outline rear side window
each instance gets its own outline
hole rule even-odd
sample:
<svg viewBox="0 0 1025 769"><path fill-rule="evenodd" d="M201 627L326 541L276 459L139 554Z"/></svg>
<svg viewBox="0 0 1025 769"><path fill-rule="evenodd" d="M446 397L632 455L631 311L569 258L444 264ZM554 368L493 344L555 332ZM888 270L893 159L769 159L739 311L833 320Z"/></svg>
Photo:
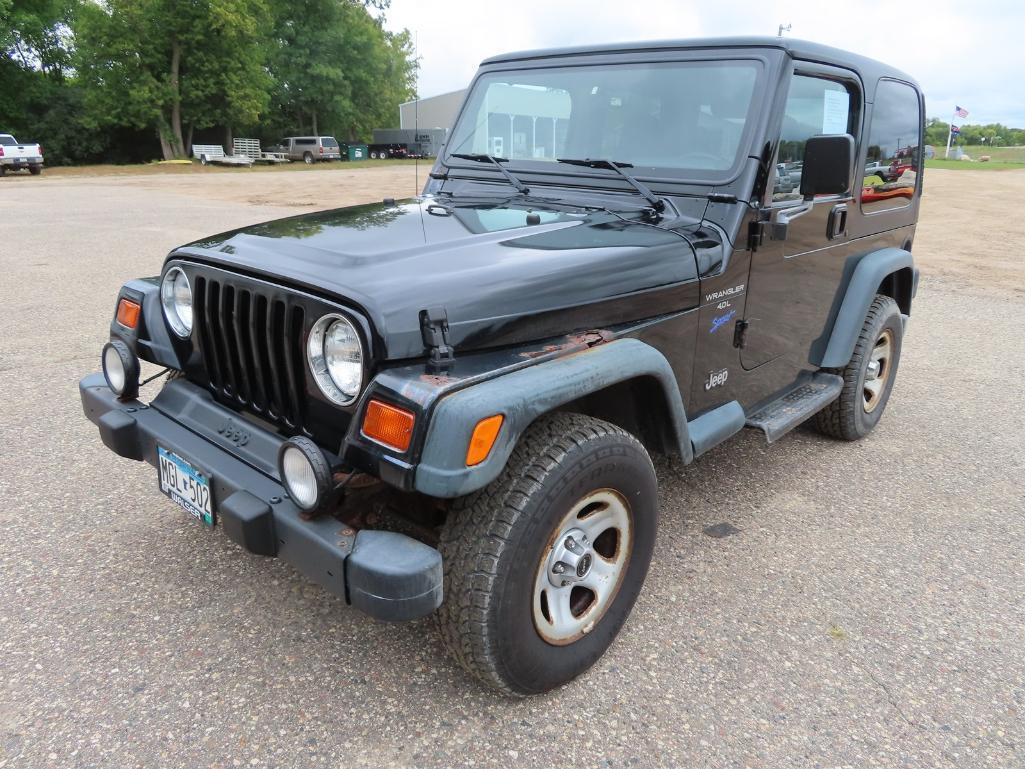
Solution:
<svg viewBox="0 0 1025 769"><path fill-rule="evenodd" d="M812 136L827 134L856 134L858 99L845 83L821 77L795 74L792 78L785 106L777 160L777 173L773 188L773 202L800 200L800 183L805 145Z"/></svg>
<svg viewBox="0 0 1025 769"><path fill-rule="evenodd" d="M311 146L316 144L316 140L311 138L299 138L295 140L295 145L300 145Z"/></svg>
<svg viewBox="0 0 1025 769"><path fill-rule="evenodd" d="M921 125L920 102L917 92L907 84L891 80L881 80L877 89L869 133L865 172L861 198L862 210L867 213L899 208L909 205L913 198L921 161L921 146L920 135Z"/></svg>

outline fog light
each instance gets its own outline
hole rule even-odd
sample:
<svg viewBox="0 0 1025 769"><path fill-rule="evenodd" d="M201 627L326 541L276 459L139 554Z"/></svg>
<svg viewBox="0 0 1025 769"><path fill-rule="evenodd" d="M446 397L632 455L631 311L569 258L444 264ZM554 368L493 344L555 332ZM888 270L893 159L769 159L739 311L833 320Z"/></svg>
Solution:
<svg viewBox="0 0 1025 769"><path fill-rule="evenodd" d="M305 511L313 511L320 507L331 488L331 472L327 461L323 453L312 440L304 437L296 437L285 442L280 449L278 460L280 478L294 503Z"/></svg>
<svg viewBox="0 0 1025 769"><path fill-rule="evenodd" d="M115 394L122 400L134 399L138 395L140 366L138 359L125 343L119 340L113 340L104 346L101 357L103 372L108 385Z"/></svg>

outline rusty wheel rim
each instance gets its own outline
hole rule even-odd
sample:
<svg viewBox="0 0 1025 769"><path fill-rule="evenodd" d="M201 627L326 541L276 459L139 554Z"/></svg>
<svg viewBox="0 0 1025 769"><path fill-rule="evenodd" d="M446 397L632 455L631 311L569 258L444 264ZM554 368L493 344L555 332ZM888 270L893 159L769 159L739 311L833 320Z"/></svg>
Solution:
<svg viewBox="0 0 1025 769"><path fill-rule="evenodd" d="M885 329L877 339L871 351L863 382L863 406L866 413L872 413L878 406L881 401L891 374L894 345L894 336L891 329Z"/></svg>

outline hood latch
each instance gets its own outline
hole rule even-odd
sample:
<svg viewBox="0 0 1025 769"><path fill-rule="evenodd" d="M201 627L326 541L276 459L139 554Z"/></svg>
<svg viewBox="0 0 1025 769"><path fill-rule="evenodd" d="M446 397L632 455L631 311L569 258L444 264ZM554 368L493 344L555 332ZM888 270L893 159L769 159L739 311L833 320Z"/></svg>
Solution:
<svg viewBox="0 0 1025 769"><path fill-rule="evenodd" d="M423 342L429 353L428 368L432 371L446 370L454 361L454 348L449 344L448 337L449 326L446 309L439 307L432 307L420 311L419 318Z"/></svg>

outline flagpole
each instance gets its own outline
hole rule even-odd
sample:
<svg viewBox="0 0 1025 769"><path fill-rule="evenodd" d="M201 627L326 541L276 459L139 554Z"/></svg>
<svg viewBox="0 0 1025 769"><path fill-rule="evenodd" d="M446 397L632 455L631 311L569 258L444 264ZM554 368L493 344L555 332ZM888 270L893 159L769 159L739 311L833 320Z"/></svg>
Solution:
<svg viewBox="0 0 1025 769"><path fill-rule="evenodd" d="M948 126L948 139L946 149L945 159L949 159L949 153L952 140L953 132L953 120L956 119L957 114L955 110L955 112L952 116L951 122Z"/></svg>

